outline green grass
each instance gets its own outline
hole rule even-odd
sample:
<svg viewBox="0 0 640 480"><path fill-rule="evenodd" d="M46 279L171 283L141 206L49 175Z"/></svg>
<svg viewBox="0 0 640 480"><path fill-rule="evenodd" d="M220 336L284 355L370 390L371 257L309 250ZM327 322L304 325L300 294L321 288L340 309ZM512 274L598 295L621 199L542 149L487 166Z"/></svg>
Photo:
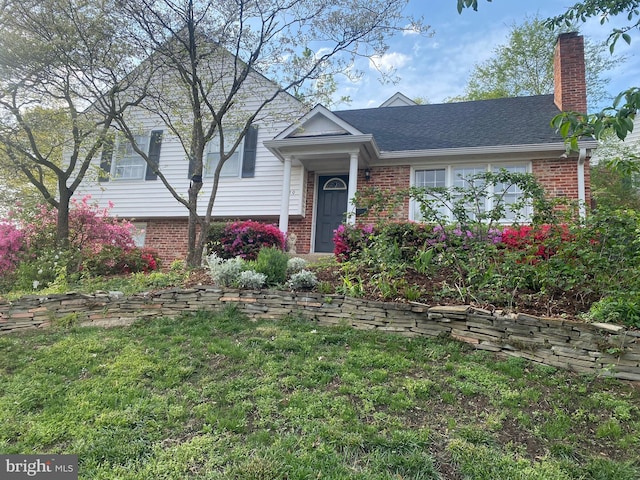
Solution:
<svg viewBox="0 0 640 480"><path fill-rule="evenodd" d="M74 328L27 332L0 337L0 454L71 453L79 455L81 479L406 479L640 479L640 391L628 383L566 373L513 358L503 359L449 340L412 339L339 327L325 328L294 318L254 323L230 309L217 313L200 313L110 329Z"/></svg>

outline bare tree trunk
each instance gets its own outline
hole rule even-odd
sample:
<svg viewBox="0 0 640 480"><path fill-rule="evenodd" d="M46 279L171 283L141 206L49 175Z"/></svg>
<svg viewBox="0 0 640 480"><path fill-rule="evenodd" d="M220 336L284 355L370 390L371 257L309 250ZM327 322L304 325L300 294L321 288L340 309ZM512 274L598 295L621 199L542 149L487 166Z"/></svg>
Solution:
<svg viewBox="0 0 640 480"><path fill-rule="evenodd" d="M69 247L69 208L71 196L71 193L64 183L64 179L60 178L59 181L59 194L60 196L57 208L56 246L59 248L66 249Z"/></svg>
<svg viewBox="0 0 640 480"><path fill-rule="evenodd" d="M188 227L188 246L187 265L191 267L199 267L202 263L202 249L197 247L197 228L200 221L197 212L197 201L199 192L203 185L201 181L192 181L188 193L189 212Z"/></svg>

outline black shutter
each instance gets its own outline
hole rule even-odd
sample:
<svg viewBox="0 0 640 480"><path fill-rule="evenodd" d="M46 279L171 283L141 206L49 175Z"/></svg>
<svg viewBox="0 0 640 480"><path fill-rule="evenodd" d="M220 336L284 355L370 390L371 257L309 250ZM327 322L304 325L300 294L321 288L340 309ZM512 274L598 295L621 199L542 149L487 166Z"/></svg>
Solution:
<svg viewBox="0 0 640 480"><path fill-rule="evenodd" d="M100 171L98 177L98 182L108 182L110 177L114 145L114 141L113 137L107 137L103 142L102 154L101 156Z"/></svg>
<svg viewBox="0 0 640 480"><path fill-rule="evenodd" d="M157 180L157 175L154 170L157 170L159 167L160 153L162 140L162 135L163 131L158 130L156 131L152 131L151 134L148 156L150 164L147 166L145 180Z"/></svg>
<svg viewBox="0 0 640 480"><path fill-rule="evenodd" d="M255 126L250 126L245 136L244 145L244 150L242 168L242 178L253 178L255 175L255 168L258 134L258 130Z"/></svg>

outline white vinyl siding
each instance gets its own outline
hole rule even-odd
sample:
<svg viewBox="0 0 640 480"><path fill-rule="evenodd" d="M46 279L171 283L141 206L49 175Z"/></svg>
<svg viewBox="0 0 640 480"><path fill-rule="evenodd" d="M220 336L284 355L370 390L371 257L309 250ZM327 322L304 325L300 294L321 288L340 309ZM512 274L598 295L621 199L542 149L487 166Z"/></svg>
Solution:
<svg viewBox="0 0 640 480"><path fill-rule="evenodd" d="M289 125L289 119L259 123L254 178L224 177L220 179L212 214L219 218L239 218L278 217L283 186L284 170L283 162L273 155L262 143L270 140ZM110 200L114 205L111 214L124 218L140 218L187 217L188 210L172 196L161 181L149 182L142 179L102 183L85 181L78 193L89 194L101 205L106 206ZM161 172L176 191L186 198L189 187L189 164L182 146L176 137L164 131L159 163ZM306 186L303 166L293 166L291 181L290 215L304 216ZM204 216L211 191L212 179L205 176L203 186L199 196L198 212ZM141 129L149 132L162 129L161 119L146 115L138 120ZM274 106L279 116L284 107ZM100 159L96 157L96 170ZM242 153L245 149L240 145L239 149Z"/></svg>

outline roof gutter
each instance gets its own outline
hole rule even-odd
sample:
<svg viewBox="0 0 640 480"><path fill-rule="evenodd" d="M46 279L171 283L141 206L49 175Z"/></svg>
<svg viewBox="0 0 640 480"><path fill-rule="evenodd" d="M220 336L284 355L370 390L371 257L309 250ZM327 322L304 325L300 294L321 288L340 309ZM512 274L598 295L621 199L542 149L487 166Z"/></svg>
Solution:
<svg viewBox="0 0 640 480"><path fill-rule="evenodd" d="M587 150L585 147L581 147L579 151L577 170L578 191L579 209L579 214L581 219L584 219L586 216L586 198L585 175L585 163L587 155Z"/></svg>
<svg viewBox="0 0 640 480"><path fill-rule="evenodd" d="M452 156L473 155L479 155L509 153L554 152L559 151L566 152L566 144L563 142L554 142L556 143L538 144L508 145L486 146L423 150L395 151L391 152L387 151L381 151L379 159L397 159ZM597 141L586 141L581 143L581 149L592 148L597 146Z"/></svg>

